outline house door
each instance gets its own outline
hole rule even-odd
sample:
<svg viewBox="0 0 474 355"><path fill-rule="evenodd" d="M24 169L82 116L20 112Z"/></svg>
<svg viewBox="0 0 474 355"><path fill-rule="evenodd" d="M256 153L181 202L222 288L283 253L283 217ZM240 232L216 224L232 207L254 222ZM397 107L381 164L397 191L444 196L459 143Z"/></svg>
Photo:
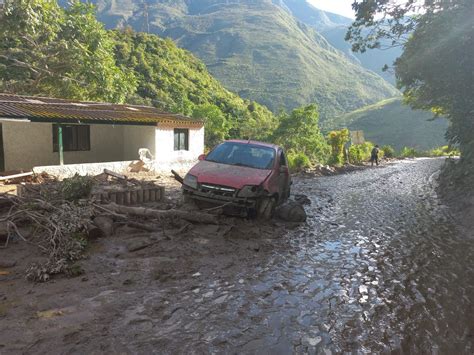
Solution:
<svg viewBox="0 0 474 355"><path fill-rule="evenodd" d="M4 153L3 136L3 132L2 125L0 122L0 172L6 171L5 170L5 160Z"/></svg>

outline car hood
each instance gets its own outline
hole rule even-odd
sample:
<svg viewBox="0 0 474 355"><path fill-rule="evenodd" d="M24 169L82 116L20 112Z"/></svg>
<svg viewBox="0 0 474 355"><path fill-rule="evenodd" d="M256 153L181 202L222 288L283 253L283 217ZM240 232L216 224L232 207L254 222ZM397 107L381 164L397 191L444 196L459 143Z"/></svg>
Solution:
<svg viewBox="0 0 474 355"><path fill-rule="evenodd" d="M204 160L195 165L189 172L189 174L196 176L199 183L205 183L231 187L236 189L240 189L246 185L259 185L264 182L266 178L270 175L271 170L258 169L240 166L221 164Z"/></svg>

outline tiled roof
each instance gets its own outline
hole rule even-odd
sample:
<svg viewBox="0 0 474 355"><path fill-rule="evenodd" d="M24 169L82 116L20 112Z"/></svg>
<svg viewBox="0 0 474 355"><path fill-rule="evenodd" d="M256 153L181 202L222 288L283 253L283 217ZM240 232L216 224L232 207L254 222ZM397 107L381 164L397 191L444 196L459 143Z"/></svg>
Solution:
<svg viewBox="0 0 474 355"><path fill-rule="evenodd" d="M98 124L102 123L113 124L145 125L166 124L175 124L178 126L188 125L195 126L203 126L203 121L176 114L164 112L152 107L144 106L89 102L85 102L42 97L24 96L13 95L0 93L0 118L17 119L27 119L33 122L87 123Z"/></svg>

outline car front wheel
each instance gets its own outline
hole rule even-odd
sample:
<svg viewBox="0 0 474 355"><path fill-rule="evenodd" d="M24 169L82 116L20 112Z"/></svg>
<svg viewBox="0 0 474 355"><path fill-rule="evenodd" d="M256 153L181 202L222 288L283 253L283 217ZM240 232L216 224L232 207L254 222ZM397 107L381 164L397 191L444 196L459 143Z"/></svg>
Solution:
<svg viewBox="0 0 474 355"><path fill-rule="evenodd" d="M272 197L265 197L260 200L257 207L257 217L261 219L268 220L272 218L275 212L276 204L276 199Z"/></svg>

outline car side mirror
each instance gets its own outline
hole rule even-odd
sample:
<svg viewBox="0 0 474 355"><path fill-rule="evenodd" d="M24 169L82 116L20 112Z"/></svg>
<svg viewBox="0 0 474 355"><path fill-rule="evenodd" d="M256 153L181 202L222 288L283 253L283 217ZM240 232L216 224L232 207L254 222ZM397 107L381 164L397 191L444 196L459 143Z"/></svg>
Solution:
<svg viewBox="0 0 474 355"><path fill-rule="evenodd" d="M280 170L279 168L280 173L285 173L285 174L289 173L289 170L287 166L280 166Z"/></svg>
<svg viewBox="0 0 474 355"><path fill-rule="evenodd" d="M205 160L206 156L206 154L202 154L198 156L198 160L201 161Z"/></svg>

